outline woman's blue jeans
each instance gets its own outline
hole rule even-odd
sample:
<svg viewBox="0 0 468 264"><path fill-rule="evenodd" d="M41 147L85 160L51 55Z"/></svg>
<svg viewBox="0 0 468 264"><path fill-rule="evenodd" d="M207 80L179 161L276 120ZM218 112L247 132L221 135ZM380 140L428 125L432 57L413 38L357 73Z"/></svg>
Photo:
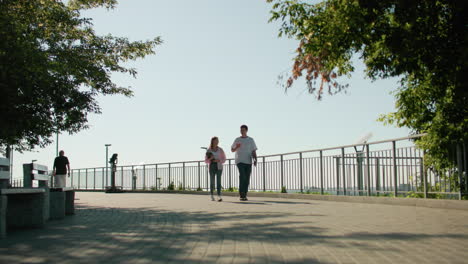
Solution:
<svg viewBox="0 0 468 264"><path fill-rule="evenodd" d="M221 195L221 188L222 188L221 184L221 180L222 170L219 170L217 164L218 163L211 163L209 168L210 180L210 189L211 195L213 195L215 186L215 179L216 177L216 182L217 194L220 195Z"/></svg>

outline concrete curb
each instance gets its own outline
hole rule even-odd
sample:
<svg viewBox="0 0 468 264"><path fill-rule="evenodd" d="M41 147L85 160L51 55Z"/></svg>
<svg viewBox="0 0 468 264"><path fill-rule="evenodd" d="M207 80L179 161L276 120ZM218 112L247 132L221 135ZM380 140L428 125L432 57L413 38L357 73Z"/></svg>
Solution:
<svg viewBox="0 0 468 264"><path fill-rule="evenodd" d="M249 192L248 197L264 197L277 198L294 199L315 200L335 202L345 202L356 203L377 204L391 205L404 206L411 206L443 209L468 210L468 201L435 199L409 198L376 197L358 196L344 196L328 195L306 194L271 193L255 192ZM181 194L204 195L209 195L209 192L203 191L158 191L126 190L125 193L164 193ZM238 193L230 192L223 192L223 196L229 196L238 197ZM78 192L103 192L103 190L75 190Z"/></svg>

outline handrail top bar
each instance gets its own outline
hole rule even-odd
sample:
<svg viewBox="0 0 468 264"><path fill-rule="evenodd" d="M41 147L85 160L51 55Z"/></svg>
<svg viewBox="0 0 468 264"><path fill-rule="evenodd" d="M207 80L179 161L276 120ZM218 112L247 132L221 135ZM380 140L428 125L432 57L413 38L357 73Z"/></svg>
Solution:
<svg viewBox="0 0 468 264"><path fill-rule="evenodd" d="M372 145L386 143L396 141L400 141L409 139L418 138L427 135L427 133L422 133L424 134L417 134L405 137L398 138L386 140L376 141L372 142L368 142L364 144L357 144L345 145L333 147L318 149L316 149L301 151L292 152L284 153L267 155L263 156L259 156L259 158L262 157L269 157L285 155L290 155L302 153L306 153L331 150L346 148L354 147L359 146Z"/></svg>
<svg viewBox="0 0 468 264"><path fill-rule="evenodd" d="M333 147L317 149L308 150L291 152L258 156L258 159L263 158L283 156L298 154L305 153L317 152L322 151L334 150L359 146L372 145L404 140L418 138L427 135L427 133L423 133L421 134L417 134L404 137L397 138L385 140L371 142L367 142L364 144L357 144L345 145ZM138 167L149 166L170 165L174 164L195 163L204 163L204 160L193 160L189 161L166 162L158 163L153 163L137 165L133 164L134 165L118 165L118 167ZM100 169L104 169L107 167L93 167L89 168L83 168L73 169L73 171L79 170ZM233 160L233 157L225 160Z"/></svg>

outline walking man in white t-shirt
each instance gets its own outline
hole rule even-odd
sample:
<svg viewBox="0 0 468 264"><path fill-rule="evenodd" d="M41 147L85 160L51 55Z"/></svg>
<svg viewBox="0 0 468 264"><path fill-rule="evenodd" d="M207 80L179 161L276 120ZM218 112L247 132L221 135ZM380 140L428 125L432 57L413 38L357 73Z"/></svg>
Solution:
<svg viewBox="0 0 468 264"><path fill-rule="evenodd" d="M239 192L241 201L247 201L247 194L250 181L250 177L252 169L252 160L255 167L257 163L257 157L256 153L257 147L253 138L247 136L248 128L245 124L240 127L241 137L236 138L233 144L232 143L231 151L236 153L235 156L235 162L238 168L239 172Z"/></svg>

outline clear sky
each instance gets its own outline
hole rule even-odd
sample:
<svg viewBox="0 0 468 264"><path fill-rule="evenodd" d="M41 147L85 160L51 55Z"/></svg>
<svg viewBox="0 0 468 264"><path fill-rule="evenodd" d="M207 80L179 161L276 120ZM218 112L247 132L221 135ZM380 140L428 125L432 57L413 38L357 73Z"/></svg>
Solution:
<svg viewBox="0 0 468 264"><path fill-rule="evenodd" d="M351 144L366 132L372 132L374 136L371 141L407 136L410 130L385 126L377 121L378 115L394 111L394 97L389 93L399 86L396 79L372 82L364 77L364 66L356 60L356 71L348 81L350 85L346 93L324 97L322 101L317 101L314 96L307 94L304 82L297 82L293 88L286 93L277 83L279 74L290 70L297 41L277 37L279 23L268 23L271 5L262 0L200 0L196 1L188 0L165 1L155 0L121 1L115 10L97 9L87 11L82 15L93 18L95 29L100 34L110 34L127 37L131 40L146 40L160 35L165 43L157 47L156 54L128 65L138 68L137 79L117 74L113 76L115 82L124 86L131 86L135 92L135 97L114 96L100 97L99 101L103 114L89 116L89 129L73 135L60 134L59 148L65 150L73 168L105 166L105 143L112 144L109 153L119 153L119 165L150 163L202 159L205 152L199 148L208 145L211 136L220 137L220 146L227 150L239 133L239 126L246 123L249 127L249 136L254 138L259 149L258 154L263 155ZM55 155L55 142L49 147L26 153L14 153L15 178L21 176L21 164L35 160L41 164L52 166ZM228 157L234 156L229 152Z"/></svg>

